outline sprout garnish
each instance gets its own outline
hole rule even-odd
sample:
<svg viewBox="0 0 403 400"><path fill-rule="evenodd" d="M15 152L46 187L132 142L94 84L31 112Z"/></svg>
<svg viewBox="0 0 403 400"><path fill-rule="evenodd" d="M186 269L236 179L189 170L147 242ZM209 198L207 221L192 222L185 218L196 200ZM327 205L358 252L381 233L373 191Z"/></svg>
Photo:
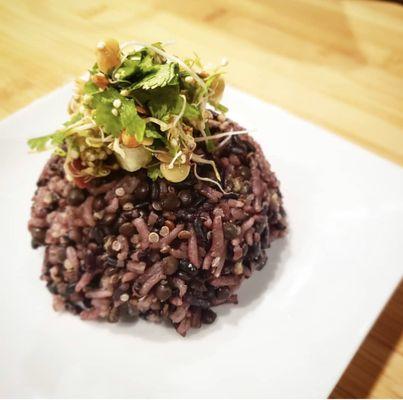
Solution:
<svg viewBox="0 0 403 400"><path fill-rule="evenodd" d="M247 133L247 131L226 132L210 135L207 127L208 111L207 106L219 113L224 113L227 109L220 103L224 87L223 72L219 67L209 73L204 70L198 57L183 60L166 52L161 43L147 44L128 42L120 46L116 40L109 39L98 43L96 50L96 62L89 72L88 79L76 80L76 91L69 105L70 119L63 127L52 134L28 140L31 150L42 151L52 146L56 154L65 157L65 169L67 178L84 187L93 178L105 176L120 168L130 171L146 168L150 178L154 180L161 176L172 182L180 182L188 176L192 164L198 179L212 181L198 175L195 164L210 164L219 182L220 178L214 162L194 153L198 142L206 142L207 150L214 151L214 141L228 136Z"/></svg>

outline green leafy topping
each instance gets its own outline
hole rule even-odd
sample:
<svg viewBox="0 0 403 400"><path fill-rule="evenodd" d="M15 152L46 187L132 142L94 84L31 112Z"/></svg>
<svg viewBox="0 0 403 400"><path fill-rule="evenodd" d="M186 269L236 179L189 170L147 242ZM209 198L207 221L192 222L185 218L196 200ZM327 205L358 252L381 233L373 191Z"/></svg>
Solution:
<svg viewBox="0 0 403 400"><path fill-rule="evenodd" d="M118 111L116 109L116 115L113 114L112 111L114 109L113 102L115 99L119 99L120 95L115 89L110 88L102 92L100 92L94 95L92 103L95 111L94 118L99 127L101 127L106 134L110 134L114 136L118 136L122 130L122 124L120 119L118 115Z"/></svg>
<svg viewBox="0 0 403 400"><path fill-rule="evenodd" d="M115 79L123 81L126 80L130 79L131 75L132 77L138 69L139 67L139 60L133 59L126 59L122 64L116 71L114 75Z"/></svg>
<svg viewBox="0 0 403 400"><path fill-rule="evenodd" d="M119 112L120 119L122 128L126 130L126 133L130 135L135 137L138 142L142 141L144 137L145 128L146 124L143 118L138 115L135 105L130 101L126 99L123 99Z"/></svg>
<svg viewBox="0 0 403 400"><path fill-rule="evenodd" d="M69 127L74 124L81 120L83 118L83 114L79 113L75 114L69 119L71 120L66 121L62 126Z"/></svg>
<svg viewBox="0 0 403 400"><path fill-rule="evenodd" d="M28 139L28 144L32 151L33 150L38 151L42 151L46 150L48 142L50 141L53 135L47 135L39 137Z"/></svg>
<svg viewBox="0 0 403 400"><path fill-rule="evenodd" d="M189 120L197 120L201 118L201 114L199 109L195 106L187 103L184 111L183 117Z"/></svg>
<svg viewBox="0 0 403 400"><path fill-rule="evenodd" d="M99 88L91 81L89 81L85 83L83 87L83 94L92 95L98 92L99 92Z"/></svg>
<svg viewBox="0 0 403 400"><path fill-rule="evenodd" d="M147 126L145 132L145 137L150 138L161 140L164 144L167 144L168 142L165 136L162 135L153 124L147 124Z"/></svg>
<svg viewBox="0 0 403 400"><path fill-rule="evenodd" d="M154 181L158 179L163 177L160 169L159 165L154 166L150 167L147 169L147 173L148 177Z"/></svg>
<svg viewBox="0 0 403 400"><path fill-rule="evenodd" d="M30 139L27 143L32 150L42 151L52 146L56 154L66 158L65 169L72 178L80 178L80 182L86 182L93 178L108 175L113 169L122 168L132 171L146 167L148 176L154 180L162 176L175 182L185 179L190 170L191 162L214 163L194 153L196 146L203 141L208 152L215 151L217 136L209 139L210 133L208 126L206 107L225 113L228 109L220 103L224 86L221 71L217 69L205 71L198 56L182 60L166 52L161 43L143 46L140 50L127 51L119 48L116 41L109 39L105 42L109 59L104 58L104 51L97 51L97 61L89 71L90 76L87 81L77 81L77 89L69 107L72 116L61 128L52 134ZM99 69L98 63L104 67Z"/></svg>
<svg viewBox="0 0 403 400"><path fill-rule="evenodd" d="M174 85L178 84L178 75L179 69L178 64L174 63L170 63L168 64L163 64L154 66L150 72L143 78L140 81L129 87L129 90L134 90L139 89L150 90L163 87L169 85Z"/></svg>

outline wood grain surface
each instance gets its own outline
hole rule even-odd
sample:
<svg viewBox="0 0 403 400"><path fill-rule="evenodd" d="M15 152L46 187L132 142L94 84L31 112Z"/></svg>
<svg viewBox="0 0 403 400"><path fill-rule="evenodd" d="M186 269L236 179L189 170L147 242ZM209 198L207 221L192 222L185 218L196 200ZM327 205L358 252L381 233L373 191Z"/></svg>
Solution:
<svg viewBox="0 0 403 400"><path fill-rule="evenodd" d="M323 0L231 0L197 1L121 0L117 1L73 0L66 1L34 0L0 1L0 118L5 117L40 96L71 80L93 63L93 49L99 38L114 37L120 40L157 41L175 40L174 51L181 56L195 50L206 62L218 63L225 56L230 62L227 80L234 85L291 111L401 165L403 161L403 7L395 2L354 0L349 1ZM403 309L403 289L401 285L360 349L331 396L336 397L403 397L403 341L402 337Z"/></svg>

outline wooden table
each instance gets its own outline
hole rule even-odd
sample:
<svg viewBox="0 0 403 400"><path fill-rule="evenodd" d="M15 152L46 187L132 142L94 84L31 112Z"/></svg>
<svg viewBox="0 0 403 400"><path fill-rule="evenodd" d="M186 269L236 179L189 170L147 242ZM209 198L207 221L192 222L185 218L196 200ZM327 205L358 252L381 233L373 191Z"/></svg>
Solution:
<svg viewBox="0 0 403 400"><path fill-rule="evenodd" d="M93 62L93 47L99 39L110 36L123 40L134 39L141 41L176 40L175 51L182 56L191 49L195 51L206 61L218 63L224 55L231 62L227 78L230 83L316 123L403 166L403 7L391 2L355 0L289 0L139 1L76 0L72 1L19 0L10 1L0 0L0 99L0 117L4 117L38 97L71 80ZM403 341L401 334L403 315L403 290L401 286L333 392L332 397L403 397Z"/></svg>

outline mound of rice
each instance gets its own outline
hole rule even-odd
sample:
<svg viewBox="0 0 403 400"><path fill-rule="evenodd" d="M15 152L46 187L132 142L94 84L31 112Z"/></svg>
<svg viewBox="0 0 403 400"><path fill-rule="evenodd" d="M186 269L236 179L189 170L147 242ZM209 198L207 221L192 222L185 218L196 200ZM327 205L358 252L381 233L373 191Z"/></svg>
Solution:
<svg viewBox="0 0 403 400"><path fill-rule="evenodd" d="M162 179L152 182L143 171L132 173L121 170L105 178L93 180L87 189L79 189L65 179L62 158L55 156L48 161L38 181L29 223L33 247L44 246L45 250L42 277L53 296L55 310L68 310L86 320L104 319L110 322L138 317L154 322L169 321L181 335L185 336L189 329L214 322L217 314L210 308L226 303L238 304L237 291L244 279L248 279L254 271L262 269L267 261L266 250L274 239L284 236L286 229L285 214L278 182L259 146L248 135L231 137L209 158L214 160L221 175L224 193L212 183L197 179L192 172L184 182L172 183ZM229 120L220 121L215 118L208 123L214 132L243 129ZM211 166L206 166L197 170L200 176L215 178Z"/></svg>

